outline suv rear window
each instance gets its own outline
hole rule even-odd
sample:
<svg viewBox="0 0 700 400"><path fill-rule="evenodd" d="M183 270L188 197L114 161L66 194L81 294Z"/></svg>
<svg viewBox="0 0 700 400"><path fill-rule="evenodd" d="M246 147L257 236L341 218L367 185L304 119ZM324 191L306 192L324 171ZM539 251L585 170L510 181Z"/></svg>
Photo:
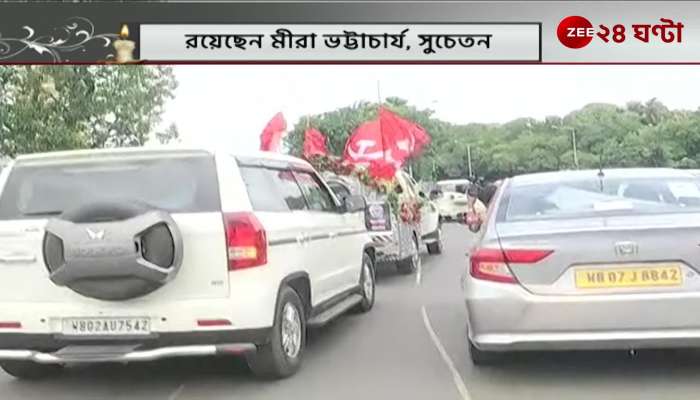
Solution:
<svg viewBox="0 0 700 400"><path fill-rule="evenodd" d="M195 156L197 157L147 158L118 159L113 161L87 162L18 166L12 169L7 182L0 196L0 219L18 219L42 217L59 214L68 209L83 204L98 201L139 201L170 212L211 212L220 210L220 204L215 164L212 156Z"/></svg>

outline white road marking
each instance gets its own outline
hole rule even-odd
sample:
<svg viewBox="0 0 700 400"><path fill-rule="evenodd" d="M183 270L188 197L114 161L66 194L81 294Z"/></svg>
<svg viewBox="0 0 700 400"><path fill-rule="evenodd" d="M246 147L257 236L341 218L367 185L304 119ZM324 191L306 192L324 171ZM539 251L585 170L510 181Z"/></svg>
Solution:
<svg viewBox="0 0 700 400"><path fill-rule="evenodd" d="M182 383L168 398L168 400L176 400L181 394L184 389L185 385L183 384Z"/></svg>
<svg viewBox="0 0 700 400"><path fill-rule="evenodd" d="M425 306L422 306L421 311L424 323L425 326L434 344L443 360L447 365L452 375L454 383L463 400L470 400L471 398L465 384L450 357L432 327L426 311Z"/></svg>

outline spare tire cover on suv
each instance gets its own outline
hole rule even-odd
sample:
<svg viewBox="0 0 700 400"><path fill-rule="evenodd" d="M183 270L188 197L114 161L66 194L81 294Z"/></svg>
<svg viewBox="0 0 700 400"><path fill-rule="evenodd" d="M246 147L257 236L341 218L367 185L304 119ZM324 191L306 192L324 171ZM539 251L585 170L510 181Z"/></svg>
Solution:
<svg viewBox="0 0 700 400"><path fill-rule="evenodd" d="M182 263L183 251L182 237L173 218L166 212L135 202L101 202L78 207L64 212L58 217L50 220L46 225L43 246L44 259L52 281L59 286L65 286L82 295L101 300L124 300L143 296L157 290L175 277Z"/></svg>

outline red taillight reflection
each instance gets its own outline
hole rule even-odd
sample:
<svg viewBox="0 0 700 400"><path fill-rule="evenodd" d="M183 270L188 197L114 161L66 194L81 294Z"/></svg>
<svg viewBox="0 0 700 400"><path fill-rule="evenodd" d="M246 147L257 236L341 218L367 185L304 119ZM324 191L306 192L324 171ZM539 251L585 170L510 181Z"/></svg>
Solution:
<svg viewBox="0 0 700 400"><path fill-rule="evenodd" d="M198 321L197 319L197 325L200 327L225 326L229 326L233 324L229 320L223 319L199 319Z"/></svg>
<svg viewBox="0 0 700 400"><path fill-rule="evenodd" d="M234 270L259 266L263 265L267 263L267 242L265 230L262 225L253 213L243 212L238 213L228 213L224 214L224 222L228 255L229 270Z"/></svg>
<svg viewBox="0 0 700 400"><path fill-rule="evenodd" d="M552 250L526 249L494 249L484 248L476 249L470 256L470 275L477 279L506 283L518 283L508 266L508 263L521 264L533 264L538 262L545 258L553 252Z"/></svg>

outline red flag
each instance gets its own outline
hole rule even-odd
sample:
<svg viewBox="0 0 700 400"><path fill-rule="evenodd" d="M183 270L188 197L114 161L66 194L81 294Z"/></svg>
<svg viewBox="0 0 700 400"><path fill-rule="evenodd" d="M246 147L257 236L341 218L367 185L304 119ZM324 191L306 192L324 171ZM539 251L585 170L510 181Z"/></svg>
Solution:
<svg viewBox="0 0 700 400"><path fill-rule="evenodd" d="M401 167L409 157L419 154L430 141L430 137L421 126L403 118L382 107L378 119L362 123L350 136L346 145L344 156L346 160L356 164L382 163L390 165L397 169Z"/></svg>
<svg viewBox="0 0 700 400"><path fill-rule="evenodd" d="M380 132L379 120L372 120L361 124L353 132L347 140L344 152L344 159L355 164L366 164L372 161L384 159L384 149Z"/></svg>
<svg viewBox="0 0 700 400"><path fill-rule="evenodd" d="M379 118L381 130L381 135L383 139L385 149L392 151L392 157L402 164L407 158L420 154L424 146L430 143L430 137L420 125L401 117L382 106L379 113Z"/></svg>
<svg viewBox="0 0 700 400"><path fill-rule="evenodd" d="M303 154L305 158L309 158L315 155L327 155L326 138L320 131L314 128L309 128L305 131L304 135Z"/></svg>
<svg viewBox="0 0 700 400"><path fill-rule="evenodd" d="M275 152L279 151L282 138L286 132L287 127L285 119L281 112L274 115L274 116L265 127L260 136L260 150L265 151L270 151Z"/></svg>
<svg viewBox="0 0 700 400"><path fill-rule="evenodd" d="M369 162L368 173L376 179L385 180L391 180L395 177L397 170L396 166L394 164L388 163L383 160Z"/></svg>

